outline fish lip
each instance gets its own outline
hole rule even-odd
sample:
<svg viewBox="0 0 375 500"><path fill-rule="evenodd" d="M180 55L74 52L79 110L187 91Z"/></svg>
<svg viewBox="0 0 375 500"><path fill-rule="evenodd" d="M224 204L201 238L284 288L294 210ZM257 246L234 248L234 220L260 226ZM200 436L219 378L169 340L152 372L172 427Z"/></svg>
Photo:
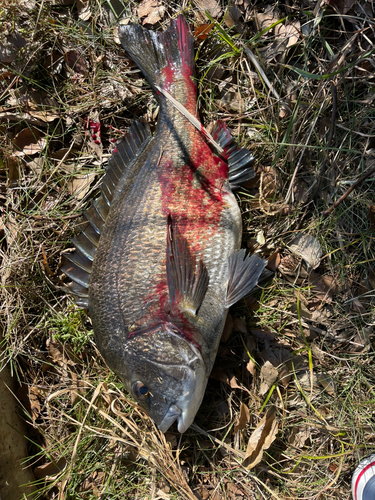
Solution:
<svg viewBox="0 0 375 500"><path fill-rule="evenodd" d="M180 422L181 417L182 413L183 413L181 409L175 405L171 405L165 415L163 419L158 426L159 430L164 433L168 430L171 425L177 420Z"/></svg>

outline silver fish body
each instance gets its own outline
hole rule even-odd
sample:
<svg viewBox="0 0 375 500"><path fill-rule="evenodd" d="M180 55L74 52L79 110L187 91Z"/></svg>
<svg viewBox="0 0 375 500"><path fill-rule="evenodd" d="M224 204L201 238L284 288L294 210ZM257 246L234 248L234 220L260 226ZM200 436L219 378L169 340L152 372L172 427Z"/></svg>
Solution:
<svg viewBox="0 0 375 500"><path fill-rule="evenodd" d="M179 432L184 432L192 423L202 401L208 378L214 362L229 307L254 288L266 262L256 256L245 257L245 251L240 249L242 231L241 214L232 190L238 183L253 176L251 153L234 145L226 126L218 124L214 133L217 140L223 145L225 160L214 155L200 133L163 97L159 95L161 107L156 133L152 136L144 125L135 122L126 138L121 141L111 159L103 183L101 200L95 202L86 215L89 232L101 234L92 251L86 234L75 244L79 259L74 260L74 254L65 254L68 261L63 269L75 282L73 293L80 296L81 305L88 305L97 344L109 367L117 373L133 396L145 409L164 433L176 419ZM186 22L180 15L164 33L155 33L136 26L121 26L118 33L124 47L142 70L151 85L163 87L190 112L196 116L196 87L193 80L194 64L193 41Z"/></svg>

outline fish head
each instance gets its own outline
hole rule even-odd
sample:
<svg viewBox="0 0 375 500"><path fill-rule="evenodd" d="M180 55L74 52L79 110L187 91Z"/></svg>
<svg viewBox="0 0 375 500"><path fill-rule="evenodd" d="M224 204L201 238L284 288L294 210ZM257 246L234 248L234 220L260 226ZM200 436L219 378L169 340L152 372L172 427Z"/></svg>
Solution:
<svg viewBox="0 0 375 500"><path fill-rule="evenodd" d="M170 323L160 323L151 327L140 330L130 335L126 343L126 358L120 369L116 370L119 375L136 401L143 407L161 431L166 432L173 422L177 421L178 430L182 433L192 424L203 398L208 378L204 361L197 346L190 342L177 327Z"/></svg>

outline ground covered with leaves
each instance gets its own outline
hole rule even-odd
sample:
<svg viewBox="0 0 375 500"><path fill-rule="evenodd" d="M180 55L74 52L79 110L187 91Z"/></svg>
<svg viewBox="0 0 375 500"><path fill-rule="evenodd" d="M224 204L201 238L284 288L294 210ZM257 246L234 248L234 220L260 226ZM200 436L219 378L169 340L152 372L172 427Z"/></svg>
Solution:
<svg viewBox="0 0 375 500"><path fill-rule="evenodd" d="M351 475L360 458L375 451L374 293L375 285L375 118L374 109L375 27L372 3L362 0L291 0L281 4L251 0L194 0L177 3L160 0L128 1L6 0L0 8L0 165L1 367L12 372L28 439L26 463L34 477L34 498L107 499L349 499ZM243 214L244 246L265 256L275 277L258 292L232 307L206 394L193 426L182 436L173 427L164 437L123 390L117 378L107 368L95 346L89 317L64 291L66 280L59 269L61 252L72 246L68 241L76 233L82 209L95 196L113 146L136 118L144 118L153 130L158 116L158 102L135 65L117 42L115 26L119 23L138 22L151 29L165 29L176 15L184 13L195 36L199 114L206 127L218 119L225 121L240 144L255 153L257 178L236 193Z"/></svg>

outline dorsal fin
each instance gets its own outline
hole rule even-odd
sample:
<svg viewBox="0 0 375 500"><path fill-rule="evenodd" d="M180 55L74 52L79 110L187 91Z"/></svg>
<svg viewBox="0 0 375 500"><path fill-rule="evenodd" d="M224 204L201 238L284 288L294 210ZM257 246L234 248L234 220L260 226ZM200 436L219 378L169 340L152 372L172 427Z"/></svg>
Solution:
<svg viewBox="0 0 375 500"><path fill-rule="evenodd" d="M148 126L135 121L130 128L128 134L118 142L109 161L108 166L101 185L101 195L92 202L89 208L84 211L83 215L87 222L83 227L77 237L71 240L75 247L75 252L62 254L62 264L60 268L73 282L68 287L68 292L75 296L77 305L88 308L88 287L92 264L99 241L100 235L104 227L111 205L113 201L118 183L123 176L130 172L132 166L150 139L150 131Z"/></svg>
<svg viewBox="0 0 375 500"><path fill-rule="evenodd" d="M228 163L229 171L228 179L232 189L236 189L241 185L255 177L255 173L252 167L254 157L248 149L239 147L231 135L225 123L218 121L215 125L212 134L213 139L224 149L222 155Z"/></svg>

